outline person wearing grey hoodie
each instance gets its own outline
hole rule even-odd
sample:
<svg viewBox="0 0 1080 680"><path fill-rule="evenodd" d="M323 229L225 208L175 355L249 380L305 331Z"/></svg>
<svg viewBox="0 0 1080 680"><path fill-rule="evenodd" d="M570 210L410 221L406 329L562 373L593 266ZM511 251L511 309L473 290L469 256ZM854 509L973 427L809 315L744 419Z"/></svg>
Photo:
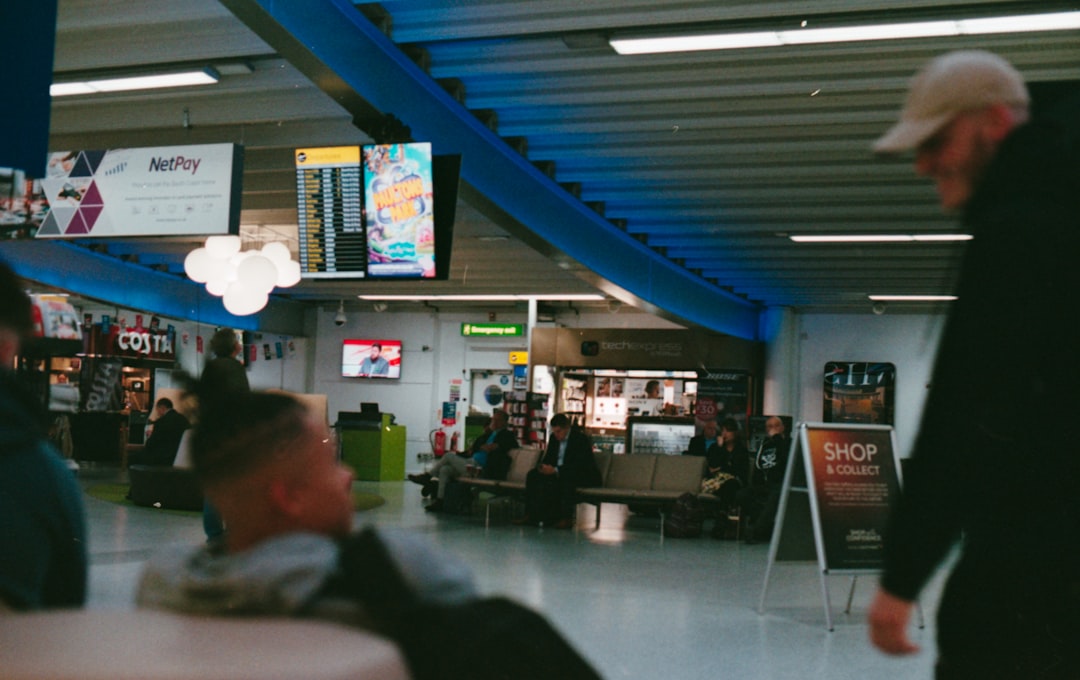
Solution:
<svg viewBox="0 0 1080 680"><path fill-rule="evenodd" d="M477 597L469 568L451 556L436 553L428 544L409 534L370 527L353 534L352 471L338 462L326 425L311 417L298 401L281 394L250 393L236 396L227 415L202 412L192 440L192 463L208 498L222 512L228 528L222 540L197 547L171 546L152 557L144 571L136 598L140 606L207 615L269 615L329 618L380 630L380 616L364 610L371 606L354 598L350 603L333 589L345 568L365 573L382 568L394 567L419 601L455 604Z"/></svg>
<svg viewBox="0 0 1080 680"><path fill-rule="evenodd" d="M138 606L202 615L229 616L277 616L318 618L366 629L397 642L414 678L470 677L475 678L598 678L595 672L541 615L504 597L480 597L466 564L437 551L416 536L372 526L353 532L352 472L340 463L325 423L311 416L300 402L286 395L255 392L235 395L226 409L202 410L192 437L191 460L209 501L220 511L227 527L222 540L191 548L173 546L150 558L137 590ZM446 636L455 629L468 634Z"/></svg>

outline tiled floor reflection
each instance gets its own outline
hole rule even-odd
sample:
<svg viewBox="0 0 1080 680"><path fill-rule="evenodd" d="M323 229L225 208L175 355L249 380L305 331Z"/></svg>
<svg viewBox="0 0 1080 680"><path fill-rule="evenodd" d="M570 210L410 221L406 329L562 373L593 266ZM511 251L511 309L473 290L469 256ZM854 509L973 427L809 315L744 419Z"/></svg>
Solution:
<svg viewBox="0 0 1080 680"><path fill-rule="evenodd" d="M607 678L670 679L717 677L745 678L900 679L930 678L933 660L932 615L926 629L913 633L924 647L922 654L900 660L883 657L869 646L864 618L875 580L869 575L858 581L851 615L843 614L850 578L829 576L835 631L826 631L819 577L813 564L781 564L774 571L764 615L757 613L769 547L708 539L660 539L659 519L629 515L623 506L604 505L602 526L594 531L595 508L579 505L578 528L574 532L512 526L505 508L493 508L491 526L485 527L484 516L434 516L423 511L418 487L407 482L357 483L358 488L383 495L387 504L359 516L357 521L411 529L471 563L483 591L508 594L538 608L551 618ZM130 608L135 581L147 554L167 543L194 543L203 540L200 519L148 509L123 507L86 497L91 551L90 608ZM83 485L123 478L116 470L96 469L81 472ZM941 578L936 580L926 608L932 613Z"/></svg>

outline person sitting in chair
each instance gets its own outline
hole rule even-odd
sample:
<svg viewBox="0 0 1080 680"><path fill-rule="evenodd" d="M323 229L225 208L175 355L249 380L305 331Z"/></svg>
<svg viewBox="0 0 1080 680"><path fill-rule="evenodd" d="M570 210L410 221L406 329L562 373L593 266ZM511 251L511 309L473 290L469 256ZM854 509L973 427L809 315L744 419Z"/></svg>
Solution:
<svg viewBox="0 0 1080 680"><path fill-rule="evenodd" d="M172 400L164 396L155 403L151 423L153 428L142 450L131 455L128 465L173 466L182 435L190 426L189 420L175 409Z"/></svg>
<svg viewBox="0 0 1080 680"><path fill-rule="evenodd" d="M484 478L501 480L505 478L510 465L509 451L518 445L516 438L507 428L509 418L507 413L500 409L496 409L483 433L475 440L468 450L460 453L449 452L437 461L427 473L407 475L409 480L422 485L428 496L435 492L436 499L424 509L437 513L442 510L448 484L452 480L465 475L470 464L480 468ZM433 490L431 485L436 485L437 489Z"/></svg>
<svg viewBox="0 0 1080 680"><path fill-rule="evenodd" d="M601 485L601 476L592 451L592 445L588 437L579 430L572 429L569 418L564 414L558 414L553 417L550 425L551 435L544 455L539 465L526 476L525 505L525 517L515 523L552 525L556 528L567 529L574 526L575 496L576 488Z"/></svg>

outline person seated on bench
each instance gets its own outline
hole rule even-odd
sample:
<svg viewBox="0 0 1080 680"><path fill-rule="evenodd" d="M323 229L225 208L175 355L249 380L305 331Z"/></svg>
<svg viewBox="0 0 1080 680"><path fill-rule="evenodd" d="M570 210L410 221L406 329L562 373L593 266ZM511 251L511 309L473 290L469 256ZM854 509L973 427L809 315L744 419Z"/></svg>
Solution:
<svg viewBox="0 0 1080 680"><path fill-rule="evenodd" d="M702 492L716 496L719 501L719 512L712 534L714 538L726 538L738 524L731 524L729 517L737 507L736 496L747 480L750 462L750 455L740 435L738 421L730 417L724 419L720 426L720 442L709 446L706 453L707 467L702 483Z"/></svg>
<svg viewBox="0 0 1080 680"><path fill-rule="evenodd" d="M447 486L450 481L465 475L470 464L481 468L481 475L487 479L504 480L510 465L509 451L517 447L518 443L514 435L507 428L509 418L507 413L500 409L496 409L484 431L465 452L458 453L454 452L448 453L438 460L427 473L407 475L409 480L422 485L430 496L432 483L437 483L436 499L424 508L429 511L437 512L443 509Z"/></svg>
<svg viewBox="0 0 1080 680"><path fill-rule="evenodd" d="M131 454L128 465L173 466L183 432L190 427L190 423L186 417L174 409L174 405L170 398L162 397L155 404L151 423L153 428L142 450Z"/></svg>
<svg viewBox="0 0 1080 680"><path fill-rule="evenodd" d="M228 411L200 412L199 424L192 436L192 463L207 495L229 526L222 542L196 546L174 546L150 558L136 593L139 606L191 613L218 615L303 615L349 621L378 621L378 612L367 611L356 601L347 606L345 590L358 587L347 578L368 578L370 552L382 551L423 598L448 603L465 601L477 595L468 567L446 555L437 554L417 539L370 528L358 534L353 533L352 471L339 463L327 426L312 416L298 400L286 395L256 392L234 395Z"/></svg>
<svg viewBox="0 0 1080 680"><path fill-rule="evenodd" d="M326 424L290 395L255 392L233 395L229 409L201 410L192 439L192 462L205 491L229 527L222 542L197 546L171 546L149 560L136 591L137 606L190 614L220 616L300 617L328 620L381 634L398 643L416 680L453 677L502 678L599 677L541 615L503 597L479 597L468 569L462 562L437 551L417 536L370 526L353 533L352 471L341 464ZM432 644L454 624L469 632L449 644ZM498 650L485 649L496 634L499 641Z"/></svg>
<svg viewBox="0 0 1080 680"><path fill-rule="evenodd" d="M82 606L86 600L88 568L86 522L81 489L72 472L47 438L44 407L38 395L19 380L13 369L22 347L33 333L32 302L25 292L26 284L4 263L0 260L0 617L7 609L17 611Z"/></svg>
<svg viewBox="0 0 1080 680"><path fill-rule="evenodd" d="M575 496L577 488L600 486L602 481L589 438L580 430L572 429L569 418L564 414L556 414L550 422L551 436L540 464L526 475L525 504L525 516L514 522L520 524L542 524L562 529L573 528L576 503Z"/></svg>
<svg viewBox="0 0 1080 680"><path fill-rule="evenodd" d="M715 419L704 421L702 425L701 433L691 437L684 455L693 455L703 457L705 456L710 446L721 443L718 436L718 424Z"/></svg>

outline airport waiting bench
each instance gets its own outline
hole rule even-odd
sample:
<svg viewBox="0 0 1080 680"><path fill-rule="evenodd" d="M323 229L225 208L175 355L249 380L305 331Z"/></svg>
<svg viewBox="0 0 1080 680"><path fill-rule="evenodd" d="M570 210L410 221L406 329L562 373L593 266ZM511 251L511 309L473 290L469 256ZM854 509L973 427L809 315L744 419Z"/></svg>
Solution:
<svg viewBox="0 0 1080 680"><path fill-rule="evenodd" d="M665 514L680 496L686 493L694 493L705 505L717 502L716 496L701 493L701 484L706 468L706 458L697 456L654 454L597 454L597 461L603 482L601 486L577 489L577 501L596 505L596 528L600 527L602 503L612 503L655 508L660 512L662 534Z"/></svg>
<svg viewBox="0 0 1080 680"><path fill-rule="evenodd" d="M510 450L508 454L512 460L505 480L495 480L480 478L462 477L455 480L466 485L474 498L482 491L493 495L498 499L504 499L508 502L524 498L527 474L539 464L543 451L537 448L525 447ZM490 523L491 500L485 506L485 527Z"/></svg>

